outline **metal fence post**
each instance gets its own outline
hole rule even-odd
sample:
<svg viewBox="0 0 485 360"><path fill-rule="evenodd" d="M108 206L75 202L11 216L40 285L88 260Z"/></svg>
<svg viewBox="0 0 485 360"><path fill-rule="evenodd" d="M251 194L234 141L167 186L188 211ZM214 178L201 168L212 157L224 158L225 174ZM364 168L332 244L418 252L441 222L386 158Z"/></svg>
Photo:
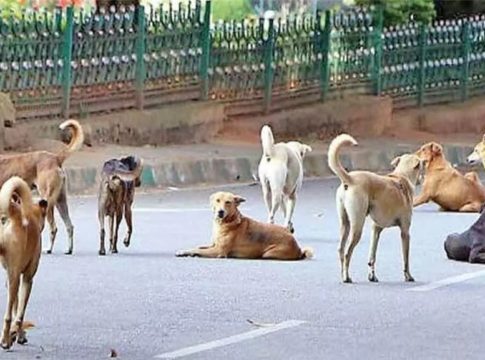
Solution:
<svg viewBox="0 0 485 360"><path fill-rule="evenodd" d="M268 33L267 38L264 42L264 106L264 112L267 113L269 112L271 105L272 96L273 74L273 63L274 41L275 34L274 33L274 17L270 16L272 17L268 17Z"/></svg>
<svg viewBox="0 0 485 360"><path fill-rule="evenodd" d="M63 36L62 55L62 100L61 111L62 115L65 119L69 118L70 107L71 85L71 77L72 73L71 64L72 58L73 36L73 21L74 17L73 6L66 7L66 24L64 30Z"/></svg>
<svg viewBox="0 0 485 360"><path fill-rule="evenodd" d="M329 57L331 45L331 11L326 9L325 14L325 22L321 40L321 54L320 79L320 97L323 102L325 100L328 93L329 85L329 63L330 59Z"/></svg>
<svg viewBox="0 0 485 360"><path fill-rule="evenodd" d="M418 105L421 107L424 103L425 87L426 67L425 69L426 53L426 43L427 31L425 26L422 22L419 27L419 67L418 90Z"/></svg>
<svg viewBox="0 0 485 360"><path fill-rule="evenodd" d="M470 33L470 25L468 21L464 21L462 25L462 29L463 53L462 57L463 59L462 85L462 89L461 100L465 102L468 98L468 92L469 72L470 52L471 48Z"/></svg>
<svg viewBox="0 0 485 360"><path fill-rule="evenodd" d="M136 37L136 57L135 80L136 102L137 108L141 110L144 108L144 86L146 74L145 61L144 57L145 53L145 40L146 36L145 15L145 9L143 5L139 5L136 14L137 18Z"/></svg>
<svg viewBox="0 0 485 360"><path fill-rule="evenodd" d="M381 76L382 60L383 46L382 42L383 24L383 9L382 5L377 7L376 16L377 16L376 25L374 31L374 47L375 49L373 66L374 64L374 91L375 95L379 96L382 91L382 80Z"/></svg>
<svg viewBox="0 0 485 360"><path fill-rule="evenodd" d="M201 96L202 100L208 100L209 96L209 71L211 43L210 34L211 3L211 1L207 0L204 13L201 36L202 56L200 66L201 92Z"/></svg>

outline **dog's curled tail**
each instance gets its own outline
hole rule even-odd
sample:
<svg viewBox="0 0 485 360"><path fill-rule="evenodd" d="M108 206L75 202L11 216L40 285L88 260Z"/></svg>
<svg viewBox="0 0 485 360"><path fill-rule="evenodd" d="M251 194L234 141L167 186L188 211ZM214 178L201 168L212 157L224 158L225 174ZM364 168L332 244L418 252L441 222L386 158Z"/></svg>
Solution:
<svg viewBox="0 0 485 360"><path fill-rule="evenodd" d="M126 181L134 181L138 178L139 178L143 170L143 160L140 158L135 158L136 166L133 170L129 171L125 171L117 170L112 174L120 178L121 180Z"/></svg>
<svg viewBox="0 0 485 360"><path fill-rule="evenodd" d="M342 134L334 138L331 143L329 147L328 154L328 164L330 168L340 179L343 183L350 184L352 180L349 174L346 169L342 165L338 157L341 146L354 146L358 144L356 140L351 136L347 134Z"/></svg>
<svg viewBox="0 0 485 360"><path fill-rule="evenodd" d="M268 159L270 159L273 153L274 141L274 137L271 129L268 125L264 125L261 130L261 139L263 151L263 156L264 156Z"/></svg>
<svg viewBox="0 0 485 360"><path fill-rule="evenodd" d="M60 124L59 128L62 130L69 128L72 134L71 139L69 143L58 155L58 157L61 163L72 153L80 149L84 142L84 132L82 127L78 121L73 119L69 119Z"/></svg>
<svg viewBox="0 0 485 360"><path fill-rule="evenodd" d="M19 177L15 176L7 180L1 188L0 191L0 212L5 216L9 216L9 217L14 215L11 211L15 209L20 210L22 223L25 227L28 223L26 216L27 211L31 208L32 204L32 198L31 191L29 187L25 181ZM15 194L20 198L20 204L16 201L12 202L12 199ZM18 204L20 206L11 206L14 204Z"/></svg>
<svg viewBox="0 0 485 360"><path fill-rule="evenodd" d="M302 253L302 259L310 259L314 257L314 252L312 248L308 247L303 247L301 251Z"/></svg>

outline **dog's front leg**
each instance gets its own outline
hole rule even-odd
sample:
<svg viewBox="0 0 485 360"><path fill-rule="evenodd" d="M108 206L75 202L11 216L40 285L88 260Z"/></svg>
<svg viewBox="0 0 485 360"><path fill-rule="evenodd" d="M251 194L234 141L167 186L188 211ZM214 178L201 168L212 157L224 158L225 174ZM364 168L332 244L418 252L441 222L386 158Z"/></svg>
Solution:
<svg viewBox="0 0 485 360"><path fill-rule="evenodd" d="M104 211L101 210L101 207L98 213L98 218L100 226L100 242L98 254L102 256L106 254L105 245L105 216Z"/></svg>
<svg viewBox="0 0 485 360"><path fill-rule="evenodd" d="M175 256L182 257L194 257L217 258L224 258L228 257L228 252L226 251L221 247L211 246L212 247L202 248L197 248L184 251L177 252Z"/></svg>
<svg viewBox="0 0 485 360"><path fill-rule="evenodd" d="M8 285L8 297L6 311L4 317L4 324L3 328L1 341L0 346L4 349L9 349L12 345L12 340L10 332L11 325L12 321L12 317L13 307L16 302L18 294L19 284L19 275L9 274Z"/></svg>
<svg viewBox="0 0 485 360"><path fill-rule="evenodd" d="M423 192L415 197L414 198L413 203L413 207L417 207L418 206L426 203L429 202L430 198L425 192Z"/></svg>

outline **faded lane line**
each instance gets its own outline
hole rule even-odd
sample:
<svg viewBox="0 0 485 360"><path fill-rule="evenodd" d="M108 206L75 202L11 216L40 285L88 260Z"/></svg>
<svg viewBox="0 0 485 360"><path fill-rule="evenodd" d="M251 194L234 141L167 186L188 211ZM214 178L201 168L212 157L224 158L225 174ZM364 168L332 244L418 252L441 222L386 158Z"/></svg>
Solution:
<svg viewBox="0 0 485 360"><path fill-rule="evenodd" d="M155 358L166 359L174 359L217 348L240 342L248 340L268 334L290 328L302 325L306 321L292 320L288 320L269 327L261 328L236 335L231 336L217 340L189 347L184 348L171 352L156 355Z"/></svg>
<svg viewBox="0 0 485 360"><path fill-rule="evenodd" d="M437 281L422 285L417 286L407 289L407 291L424 292L433 290L453 284L462 282L473 279L478 277L485 276L485 270L479 270L481 271L472 272L459 275L447 278Z"/></svg>

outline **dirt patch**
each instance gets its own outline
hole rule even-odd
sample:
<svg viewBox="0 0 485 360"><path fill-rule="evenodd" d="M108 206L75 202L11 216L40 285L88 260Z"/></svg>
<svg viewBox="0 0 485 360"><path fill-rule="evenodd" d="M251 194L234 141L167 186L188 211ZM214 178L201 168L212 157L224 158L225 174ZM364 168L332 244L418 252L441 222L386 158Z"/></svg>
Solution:
<svg viewBox="0 0 485 360"><path fill-rule="evenodd" d="M302 137L322 140L329 139L343 132L349 132L355 136L372 137L381 135L389 125L392 112L392 99L364 96L356 96L356 97L322 103L283 111L263 116L253 117L238 117L236 121L230 119L224 125L224 129L219 135L225 139L232 139L236 141L245 141L252 142L259 141L259 134L261 127L265 124L271 125L274 132L278 134L278 139L302 138Z"/></svg>

